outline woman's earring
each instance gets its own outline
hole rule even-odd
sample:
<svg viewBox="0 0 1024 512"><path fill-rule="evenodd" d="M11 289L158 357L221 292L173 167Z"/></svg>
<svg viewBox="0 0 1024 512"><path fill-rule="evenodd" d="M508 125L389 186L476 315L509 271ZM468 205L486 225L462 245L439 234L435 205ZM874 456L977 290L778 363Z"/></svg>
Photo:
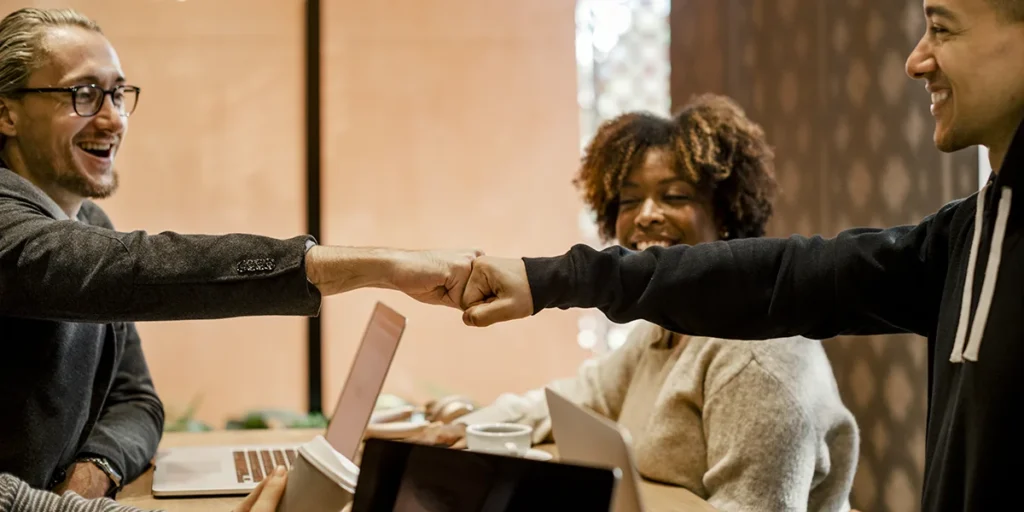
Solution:
<svg viewBox="0 0 1024 512"><path fill-rule="evenodd" d="M726 229L722 229L720 232L720 238L724 240L729 238L729 231Z"/></svg>

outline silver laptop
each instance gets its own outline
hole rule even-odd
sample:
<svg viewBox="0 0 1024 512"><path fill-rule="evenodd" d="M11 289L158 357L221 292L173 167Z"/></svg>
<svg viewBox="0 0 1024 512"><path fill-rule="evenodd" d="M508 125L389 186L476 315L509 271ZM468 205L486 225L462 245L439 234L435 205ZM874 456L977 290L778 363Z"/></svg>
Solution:
<svg viewBox="0 0 1024 512"><path fill-rule="evenodd" d="M299 444L283 445L261 445L212 446L168 448L159 451L155 459L152 492L155 497L168 497L248 494L275 467L282 464L290 468L296 457ZM324 437L337 452L354 461L366 427L369 422L406 325L406 318L382 303L377 303L368 324Z"/></svg>
<svg viewBox="0 0 1024 512"><path fill-rule="evenodd" d="M562 395L547 387L545 392L552 425L552 433L561 461L607 468L618 468L622 473L614 491L612 512L643 512L644 508L639 490L640 484L640 477L635 465L630 445L629 435L617 423L575 404Z"/></svg>

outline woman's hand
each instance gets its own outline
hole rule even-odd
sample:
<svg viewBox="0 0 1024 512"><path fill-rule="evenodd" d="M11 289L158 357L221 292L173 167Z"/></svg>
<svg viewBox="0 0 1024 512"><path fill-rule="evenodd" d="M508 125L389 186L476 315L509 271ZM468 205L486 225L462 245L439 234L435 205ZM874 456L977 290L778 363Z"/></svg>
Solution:
<svg viewBox="0 0 1024 512"><path fill-rule="evenodd" d="M285 467L279 465L269 477L264 479L260 483L233 512L275 512L285 489L287 477L287 471Z"/></svg>
<svg viewBox="0 0 1024 512"><path fill-rule="evenodd" d="M461 423L454 423L450 424L442 424L429 427L415 435L407 439L408 441L432 445L449 446L455 448L461 448L465 446L465 441L466 425Z"/></svg>

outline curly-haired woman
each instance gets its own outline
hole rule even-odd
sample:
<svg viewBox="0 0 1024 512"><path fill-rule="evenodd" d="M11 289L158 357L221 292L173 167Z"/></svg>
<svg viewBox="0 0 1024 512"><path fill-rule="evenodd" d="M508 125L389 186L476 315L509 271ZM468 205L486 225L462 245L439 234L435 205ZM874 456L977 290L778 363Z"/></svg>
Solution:
<svg viewBox="0 0 1024 512"><path fill-rule="evenodd" d="M638 470L645 478L686 487L721 510L849 510L848 498L858 457L859 435L854 418L841 401L829 362L819 342L802 338L785 341L739 341L683 336L646 323L634 329L621 348L584 363L576 376L549 385L582 405L618 422L630 432ZM636 251L653 245L694 244L726 239L764 236L776 190L771 151L763 132L733 101L720 95L695 96L672 120L645 113L627 113L603 124L587 148L576 181L588 206L594 210L602 236ZM453 443L463 436L467 423L516 422L533 425L535 443L550 437L551 428L542 388L520 395L504 394L494 403L420 437L427 442Z"/></svg>

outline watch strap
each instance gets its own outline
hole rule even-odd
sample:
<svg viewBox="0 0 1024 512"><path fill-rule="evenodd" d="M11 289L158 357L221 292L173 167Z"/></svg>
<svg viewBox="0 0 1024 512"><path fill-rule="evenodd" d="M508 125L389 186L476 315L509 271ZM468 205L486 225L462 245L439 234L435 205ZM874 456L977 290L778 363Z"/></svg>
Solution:
<svg viewBox="0 0 1024 512"><path fill-rule="evenodd" d="M105 496L113 498L122 488L124 482L122 477L105 458L93 456L78 458L77 462L88 462L93 464L106 474L112 485Z"/></svg>

